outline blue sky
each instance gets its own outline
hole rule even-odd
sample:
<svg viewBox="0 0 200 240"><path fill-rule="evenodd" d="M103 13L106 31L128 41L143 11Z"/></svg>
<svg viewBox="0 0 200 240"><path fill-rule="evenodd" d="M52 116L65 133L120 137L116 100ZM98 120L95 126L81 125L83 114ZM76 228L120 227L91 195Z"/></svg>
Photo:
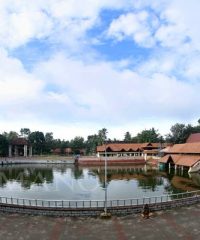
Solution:
<svg viewBox="0 0 200 240"><path fill-rule="evenodd" d="M55 137L69 139L79 135L86 137L104 127L108 129L110 138L123 138L125 132L129 131L134 135L144 129L154 127L164 134L168 133L171 125L177 122L190 123L195 123L200 116L200 91L200 36L198 23L200 19L200 1L196 0L185 1L179 0L162 0L158 1L148 0L40 0L33 1L21 0L0 0L0 7L0 132L12 130L18 131L24 127L29 127L32 131L39 130L46 132L52 131Z"/></svg>

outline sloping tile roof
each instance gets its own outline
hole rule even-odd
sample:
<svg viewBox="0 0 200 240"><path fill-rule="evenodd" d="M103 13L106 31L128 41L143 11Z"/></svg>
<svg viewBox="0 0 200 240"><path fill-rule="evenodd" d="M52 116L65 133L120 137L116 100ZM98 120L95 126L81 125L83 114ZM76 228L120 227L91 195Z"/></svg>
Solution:
<svg viewBox="0 0 200 240"><path fill-rule="evenodd" d="M193 133L195 134L191 134L188 138L186 142L187 143L191 143L200 142L200 133Z"/></svg>
<svg viewBox="0 0 200 240"><path fill-rule="evenodd" d="M142 150L146 148L149 148L145 150L148 150L157 148L157 150L160 146L160 143L110 143L106 144L106 150L110 150L114 152L126 151L126 152ZM105 145L100 145L102 146L97 146L97 152L101 152L105 151ZM166 145L162 145L163 147Z"/></svg>
<svg viewBox="0 0 200 240"><path fill-rule="evenodd" d="M174 164L182 166L186 166L189 167L193 166L196 162L200 161L200 156L192 155L177 155L173 154L171 155L167 155L163 157L160 159L159 160L160 163L167 163L167 162L171 156L172 161L173 159Z"/></svg>
<svg viewBox="0 0 200 240"><path fill-rule="evenodd" d="M168 153L193 153L197 154L198 152L200 155L200 142L198 143L193 143L177 144L173 145L168 151Z"/></svg>
<svg viewBox="0 0 200 240"><path fill-rule="evenodd" d="M159 159L159 162L162 163L167 163L169 159L170 155L167 155Z"/></svg>
<svg viewBox="0 0 200 240"><path fill-rule="evenodd" d="M137 151L141 149L141 144L137 143L109 143L111 144L106 144L106 150L110 148L113 152L118 152L123 150L128 152L129 151ZM97 146L97 152L101 152L105 151L105 145L100 145L102 146Z"/></svg>
<svg viewBox="0 0 200 240"><path fill-rule="evenodd" d="M16 138L12 140L11 143L13 145L27 145L28 144L28 140L24 138Z"/></svg>

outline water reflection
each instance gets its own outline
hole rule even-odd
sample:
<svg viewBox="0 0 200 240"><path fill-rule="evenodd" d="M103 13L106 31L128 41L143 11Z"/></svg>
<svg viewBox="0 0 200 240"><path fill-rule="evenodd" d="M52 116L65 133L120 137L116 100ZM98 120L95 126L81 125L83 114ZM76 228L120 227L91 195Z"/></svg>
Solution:
<svg viewBox="0 0 200 240"><path fill-rule="evenodd" d="M0 167L0 195L6 195L22 197L29 197L55 199L103 199L104 195L104 167L78 167L63 165L13 165ZM107 173L108 185L108 197L111 199L123 198L146 197L158 195L165 193L173 193L196 190L200 190L200 174L194 174L188 175L188 172L177 171L176 173L173 171L162 171L154 170L142 165L143 166L129 167L128 166L122 167L110 166Z"/></svg>
<svg viewBox="0 0 200 240"><path fill-rule="evenodd" d="M30 166L26 167L21 166L15 167L11 166L1 167L0 176L0 187L4 187L7 183L17 182L21 184L21 187L29 190L32 184L41 185L45 183L52 183L53 181L53 169L49 168L35 167L28 165Z"/></svg>

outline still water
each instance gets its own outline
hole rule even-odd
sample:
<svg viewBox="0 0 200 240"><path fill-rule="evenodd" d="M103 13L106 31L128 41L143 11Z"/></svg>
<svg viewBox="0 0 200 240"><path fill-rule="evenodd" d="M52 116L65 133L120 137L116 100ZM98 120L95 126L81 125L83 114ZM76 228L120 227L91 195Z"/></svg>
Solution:
<svg viewBox="0 0 200 240"><path fill-rule="evenodd" d="M14 165L10 166L0 166L0 196L21 198L36 199L63 200L103 200L105 192L104 175L104 167L78 167L63 165ZM175 172L161 171L149 169L143 166L131 167L125 166L127 167L108 167L108 199L116 199L137 198L155 196L166 194L188 191L200 190L200 174L189 175L185 172L178 171L175 175Z"/></svg>

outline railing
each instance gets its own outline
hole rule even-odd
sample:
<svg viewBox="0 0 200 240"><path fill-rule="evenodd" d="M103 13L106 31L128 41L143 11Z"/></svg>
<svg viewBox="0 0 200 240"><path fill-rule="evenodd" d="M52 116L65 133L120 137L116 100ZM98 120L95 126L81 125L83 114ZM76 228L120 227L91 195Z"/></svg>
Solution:
<svg viewBox="0 0 200 240"><path fill-rule="evenodd" d="M54 208L65 208L74 209L95 208L102 208L106 205L104 200L50 200L30 199L26 199L7 197L0 197L0 204L12 205L19 206L35 207ZM200 189L199 191L195 191L175 194L166 195L151 197L138 198L130 199L108 200L107 203L107 207L136 207L140 205L149 204L163 203L172 202L176 200L193 198L200 197Z"/></svg>

